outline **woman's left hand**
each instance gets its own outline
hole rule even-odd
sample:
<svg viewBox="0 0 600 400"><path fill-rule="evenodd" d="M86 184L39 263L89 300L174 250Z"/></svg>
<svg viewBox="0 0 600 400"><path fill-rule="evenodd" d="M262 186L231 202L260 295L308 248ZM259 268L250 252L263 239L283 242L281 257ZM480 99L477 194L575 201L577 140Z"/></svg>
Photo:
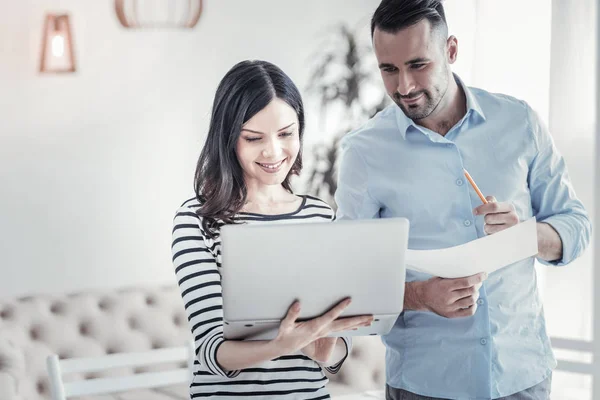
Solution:
<svg viewBox="0 0 600 400"><path fill-rule="evenodd" d="M336 343L337 343L338 337L322 337L311 342L300 350L302 353L312 359L320 363L327 363L330 359L334 351Z"/></svg>

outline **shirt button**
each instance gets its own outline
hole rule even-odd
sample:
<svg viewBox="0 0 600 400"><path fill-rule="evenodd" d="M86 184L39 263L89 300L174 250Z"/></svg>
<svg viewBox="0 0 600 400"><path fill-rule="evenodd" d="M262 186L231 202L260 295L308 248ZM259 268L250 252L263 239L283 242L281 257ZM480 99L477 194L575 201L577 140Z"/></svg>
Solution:
<svg viewBox="0 0 600 400"><path fill-rule="evenodd" d="M471 221L469 220L465 220L464 223L465 226L467 227L471 226Z"/></svg>
<svg viewBox="0 0 600 400"><path fill-rule="evenodd" d="M477 302L478 305L482 305L484 304L484 300L483 299L479 299Z"/></svg>
<svg viewBox="0 0 600 400"><path fill-rule="evenodd" d="M462 186L464 182L463 181L462 179L457 179L456 181L456 185L461 186Z"/></svg>
<svg viewBox="0 0 600 400"><path fill-rule="evenodd" d="M483 337L480 341L480 342L482 345L486 345L487 344L487 340L484 338Z"/></svg>

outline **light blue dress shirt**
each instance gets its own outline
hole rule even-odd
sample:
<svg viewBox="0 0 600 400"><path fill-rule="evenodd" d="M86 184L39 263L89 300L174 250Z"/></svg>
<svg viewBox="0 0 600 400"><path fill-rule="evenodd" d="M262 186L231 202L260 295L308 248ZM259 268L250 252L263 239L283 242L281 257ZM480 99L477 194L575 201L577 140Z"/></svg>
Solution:
<svg viewBox="0 0 600 400"><path fill-rule="evenodd" d="M512 202L521 221L535 216L538 222L548 222L560 235L563 245L563 259L551 265L565 265L581 255L590 240L591 226L586 211L573 190L564 161L554 145L553 140L535 112L524 102L511 97L467 87L455 76L466 95L468 112L444 137L413 122L393 103L359 129L347 135L343 140L336 198L339 219L357 219L405 217L410 221L409 249L437 249L459 245L485 236L483 216L473 216L473 209L482 203L463 175L463 167L469 172L484 194L495 196L498 202ZM508 396L538 384L548 377L556 364L546 330L544 314L537 286L534 257L503 268L491 274L482 286L475 316L449 320L431 312L406 311L401 314L391 332L382 338L386 348L386 381L390 386L426 396L455 399L487 399ZM431 276L408 270L407 282L425 280Z"/></svg>

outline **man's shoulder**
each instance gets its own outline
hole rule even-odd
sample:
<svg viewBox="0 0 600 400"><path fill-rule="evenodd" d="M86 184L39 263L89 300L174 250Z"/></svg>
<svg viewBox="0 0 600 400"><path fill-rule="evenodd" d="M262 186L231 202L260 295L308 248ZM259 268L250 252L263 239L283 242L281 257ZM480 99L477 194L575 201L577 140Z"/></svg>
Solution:
<svg viewBox="0 0 600 400"><path fill-rule="evenodd" d="M485 113L488 112L493 112L497 110L519 112L528 112L529 106L524 100L516 98L516 97L502 93L491 92L477 87L469 87L469 89Z"/></svg>
<svg viewBox="0 0 600 400"><path fill-rule="evenodd" d="M398 130L395 113L397 107L393 102L362 125L346 134L341 141L341 147L345 148L367 144L378 137L390 132L390 131L395 132Z"/></svg>

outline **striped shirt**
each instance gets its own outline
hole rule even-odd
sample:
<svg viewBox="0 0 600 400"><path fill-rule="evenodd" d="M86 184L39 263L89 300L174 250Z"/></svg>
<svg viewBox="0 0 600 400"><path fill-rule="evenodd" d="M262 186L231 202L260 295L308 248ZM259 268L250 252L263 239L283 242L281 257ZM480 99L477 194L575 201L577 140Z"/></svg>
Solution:
<svg viewBox="0 0 600 400"><path fill-rule="evenodd" d="M328 381L320 364L299 352L283 356L242 370L226 371L216 361L217 348L224 342L221 279L221 249L220 236L213 240L205 235L200 218L196 213L200 205L196 199L190 199L181 206L174 219L172 250L175 270L195 344L196 359L194 364L194 378L190 387L191 398L201 398L230 399L244 397L255 399L326 399L330 398L325 386ZM245 223L308 223L332 221L336 218L332 208L321 200L310 196L300 196L303 202L295 212L276 215L266 215L240 212L236 219ZM337 364L324 368L331 373L337 373L351 348L351 339L343 338L347 351L346 356Z"/></svg>

